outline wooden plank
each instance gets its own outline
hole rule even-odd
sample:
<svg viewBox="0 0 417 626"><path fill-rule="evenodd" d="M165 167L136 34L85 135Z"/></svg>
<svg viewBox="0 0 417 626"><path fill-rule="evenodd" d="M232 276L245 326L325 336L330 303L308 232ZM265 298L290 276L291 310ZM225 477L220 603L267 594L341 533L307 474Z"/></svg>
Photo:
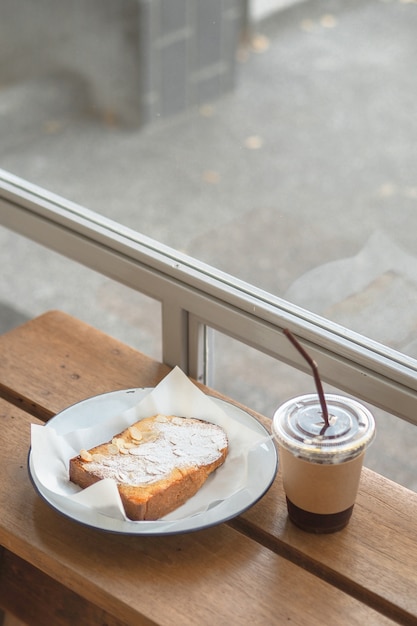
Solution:
<svg viewBox="0 0 417 626"><path fill-rule="evenodd" d="M3 478L0 484L0 543L7 551L19 557L18 561L3 557L3 580L8 579L7 589L17 589L22 572L28 577L28 591L20 583L21 601L28 595L31 602L36 602L31 568L19 570L22 559L65 587L126 624L147 624L174 625L243 623L264 624L273 623L278 615L285 622L322 624L323 617L317 606L326 606L326 618L335 626L344 622L343 613L348 612L350 624L392 624L390 620L292 563L224 524L202 531L185 535L164 537L130 537L101 532L78 524L60 515L45 504L35 492L28 477L26 463L30 439L30 423L35 420L1 399L0 404L1 427L0 432L0 474ZM75 600L66 613L80 611L80 604ZM58 611L64 596L63 590L58 588ZM47 593L39 602L49 597L52 603L54 596Z"/></svg>
<svg viewBox="0 0 417 626"><path fill-rule="evenodd" d="M26 626L26 624L11 613L2 613L0 610L0 626Z"/></svg>
<svg viewBox="0 0 417 626"><path fill-rule="evenodd" d="M288 522L280 475L266 496L246 514L230 523L236 528L297 563L403 623L413 623L417 616L416 563L417 546L413 523L416 513L416 495L368 471L364 471L358 502L351 522L345 530L334 535L322 537L310 536L294 527ZM0 337L0 350L7 358L0 360L0 377L3 393L17 404L25 397L23 404L41 417L48 416L76 401L100 392L135 386L153 386L166 374L166 368L94 329L62 313L51 312ZM48 353L33 366L33 354L43 354ZM392 507L392 502L401 507L398 515ZM394 532L398 522L401 532ZM113 354L117 356L116 360L109 357ZM266 424L270 422L258 416Z"/></svg>
<svg viewBox="0 0 417 626"><path fill-rule="evenodd" d="M312 535L299 530L288 519L280 472L273 486L263 499L243 515L230 522L233 527L257 539L264 545L338 586L345 591L403 624L415 625L417 621L417 534L414 526L417 515L417 494L401 487L364 467L358 497L350 523L344 530L331 535Z"/></svg>
<svg viewBox="0 0 417 626"><path fill-rule="evenodd" d="M8 613L9 617L5 622L8 626L16 622L10 617L20 620L19 625L28 624L32 626L44 626L49 623L55 626L66 626L71 623L80 626L90 626L94 624L104 624L108 626L124 626L124 623L82 598L42 572L8 551L4 550L0 558L0 604ZM150 622L143 622L144 626Z"/></svg>
<svg viewBox="0 0 417 626"><path fill-rule="evenodd" d="M125 344L111 340L103 333L61 312L52 311L6 333L0 337L1 352L0 361L0 396L21 407L44 421L67 406L93 395L112 390L154 386L170 371L168 367L140 354Z"/></svg>

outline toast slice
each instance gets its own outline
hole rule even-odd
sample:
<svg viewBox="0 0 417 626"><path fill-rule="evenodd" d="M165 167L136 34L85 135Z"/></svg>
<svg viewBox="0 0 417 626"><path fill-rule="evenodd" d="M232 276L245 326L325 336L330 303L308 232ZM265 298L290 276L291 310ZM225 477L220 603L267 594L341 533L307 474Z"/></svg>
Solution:
<svg viewBox="0 0 417 626"><path fill-rule="evenodd" d="M215 469L224 463L228 452L228 442L226 432L219 426L199 419L162 415L157 415L140 420L115 436L111 442L101 444L89 450L82 450L79 455L70 460L69 476L71 481L83 488L87 487L104 478L112 478L116 481L126 515L130 519L135 521L156 520L168 514L183 504L196 493Z"/></svg>

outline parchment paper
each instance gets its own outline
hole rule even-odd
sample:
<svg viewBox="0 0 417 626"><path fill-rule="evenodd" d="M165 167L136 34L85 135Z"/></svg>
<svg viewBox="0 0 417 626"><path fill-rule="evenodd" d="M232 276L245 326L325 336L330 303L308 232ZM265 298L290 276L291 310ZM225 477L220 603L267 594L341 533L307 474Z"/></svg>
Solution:
<svg viewBox="0 0 417 626"><path fill-rule="evenodd" d="M61 436L51 427L32 425L31 442L32 468L48 497L70 514L72 507L86 506L101 514L136 524L147 523L130 521L125 515L116 484L112 479L105 479L83 490L69 481L69 459L79 454L81 449L87 449L110 440L115 435L142 418L158 414L175 415L202 419L222 426L227 434L229 442L229 452L225 463L212 474L197 494L184 505L163 518L166 522L179 520L205 511L244 488L247 481L248 455L251 449L270 438L240 422L197 388L177 366L134 407L89 428L78 429Z"/></svg>

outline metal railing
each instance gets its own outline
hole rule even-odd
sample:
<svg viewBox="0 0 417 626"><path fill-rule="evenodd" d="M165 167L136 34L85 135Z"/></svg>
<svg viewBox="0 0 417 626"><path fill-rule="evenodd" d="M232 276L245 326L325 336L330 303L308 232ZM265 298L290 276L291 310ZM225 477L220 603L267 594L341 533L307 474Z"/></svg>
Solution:
<svg viewBox="0 0 417 626"><path fill-rule="evenodd" d="M162 332L163 361L170 365L178 365L191 376L209 384L210 358L207 348L210 329L214 329L305 372L306 364L281 331L287 327L297 336L320 366L320 372L324 381L417 425L417 362L411 358L300 308L186 255L180 253L120 224L59 197L0 170L0 224L18 233L144 294L160 302L162 309Z"/></svg>

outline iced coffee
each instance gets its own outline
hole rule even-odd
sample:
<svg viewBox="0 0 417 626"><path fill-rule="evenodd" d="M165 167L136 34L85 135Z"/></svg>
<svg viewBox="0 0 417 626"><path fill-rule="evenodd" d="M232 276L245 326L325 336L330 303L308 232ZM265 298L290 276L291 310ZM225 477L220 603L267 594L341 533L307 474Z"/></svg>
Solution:
<svg viewBox="0 0 417 626"><path fill-rule="evenodd" d="M322 406L316 393L291 399L277 409L273 419L273 432L278 443L281 469L289 516L294 524L306 531L320 533L328 533L340 530L347 524L351 516L357 493L366 448L373 440L375 432L375 422L369 410L357 401L350 398L331 394L325 395L328 415L324 421Z"/></svg>

